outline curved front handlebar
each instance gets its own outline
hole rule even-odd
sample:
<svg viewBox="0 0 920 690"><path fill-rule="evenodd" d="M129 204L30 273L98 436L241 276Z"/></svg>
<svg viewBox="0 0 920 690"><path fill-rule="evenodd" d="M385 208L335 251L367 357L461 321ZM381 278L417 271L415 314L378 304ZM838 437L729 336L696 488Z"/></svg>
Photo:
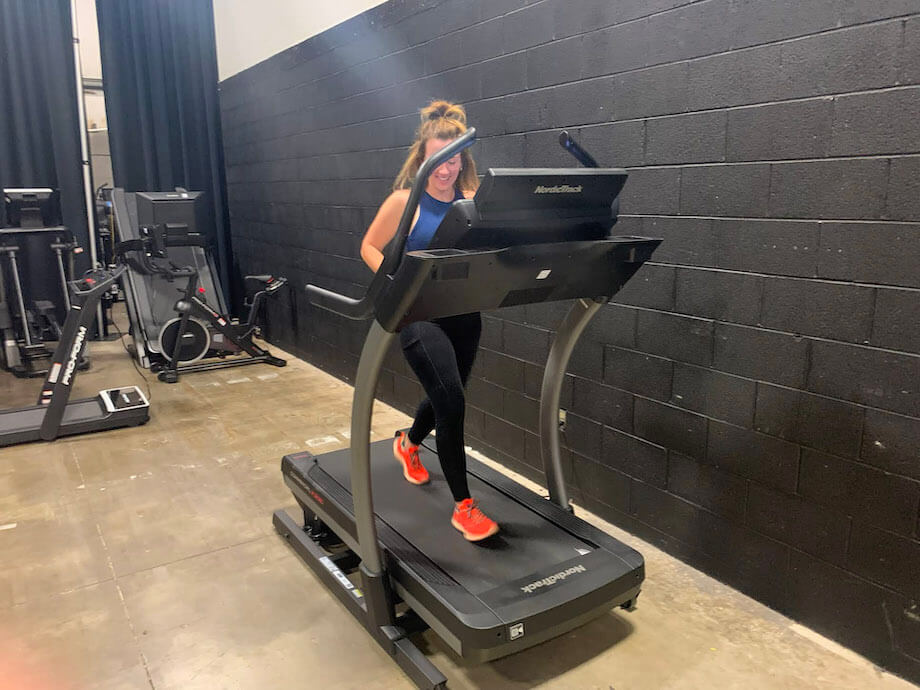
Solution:
<svg viewBox="0 0 920 690"><path fill-rule="evenodd" d="M475 142L476 132L475 128L470 128L462 135L424 161L417 174L404 210L393 239L385 249L384 258L364 296L359 299L351 298L315 285L307 284L306 290L312 304L355 320L363 320L372 316L376 299L391 276L398 268L401 261L412 221L431 172L448 160L470 146Z"/></svg>
<svg viewBox="0 0 920 690"><path fill-rule="evenodd" d="M394 273L402 258L410 227L422 194L426 186L428 178L432 172L446 161L470 146L475 142L476 128L471 129L424 161L418 172L405 208L389 251L380 267L388 275Z"/></svg>
<svg viewBox="0 0 920 690"><path fill-rule="evenodd" d="M597 161L574 140L568 132L564 130L560 133L559 140L560 145L568 151L580 162L586 167L593 168L599 167Z"/></svg>

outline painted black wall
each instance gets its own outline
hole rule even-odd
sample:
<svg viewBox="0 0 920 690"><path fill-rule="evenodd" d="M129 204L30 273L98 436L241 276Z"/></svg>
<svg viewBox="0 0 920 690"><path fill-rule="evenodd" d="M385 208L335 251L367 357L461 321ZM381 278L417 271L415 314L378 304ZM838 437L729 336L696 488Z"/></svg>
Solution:
<svg viewBox="0 0 920 690"><path fill-rule="evenodd" d="M371 276L358 257L359 240L391 183L417 125L416 109L435 96L463 102L482 137L474 152L480 167L574 164L553 142L560 127L570 128L603 164L626 166L631 175L622 199L621 232L665 238L654 259L597 318L574 354L564 393L568 476L578 503L713 575L914 680L920 679L920 122L920 13L916 0L869 0L820 2L735 0L393 0L222 82L222 108L235 254L244 272L282 272L299 285L312 282L357 296ZM538 401L542 363L565 305L511 309L485 317L483 347L469 390L468 441L509 467L539 480ZM366 327L313 309L300 294L271 314L276 342L342 378L352 378ZM420 391L397 352L392 352L377 395L403 410L412 411Z"/></svg>

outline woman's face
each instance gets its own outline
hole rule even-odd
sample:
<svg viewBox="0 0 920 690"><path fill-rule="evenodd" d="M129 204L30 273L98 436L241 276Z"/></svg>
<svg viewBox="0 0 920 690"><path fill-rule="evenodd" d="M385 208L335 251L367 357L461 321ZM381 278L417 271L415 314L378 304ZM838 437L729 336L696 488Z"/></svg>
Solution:
<svg viewBox="0 0 920 690"><path fill-rule="evenodd" d="M443 163L430 174L427 187L429 193L435 191L445 195L452 194L457 179L461 169L461 156L458 154ZM425 158L429 157L453 141L451 139L428 139L425 146Z"/></svg>

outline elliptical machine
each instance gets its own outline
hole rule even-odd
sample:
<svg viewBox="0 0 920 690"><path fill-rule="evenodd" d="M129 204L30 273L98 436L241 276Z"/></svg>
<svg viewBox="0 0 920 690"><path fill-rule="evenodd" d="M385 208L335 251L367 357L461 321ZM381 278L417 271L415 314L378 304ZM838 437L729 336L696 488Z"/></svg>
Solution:
<svg viewBox="0 0 920 690"><path fill-rule="evenodd" d="M83 251L70 231L60 223L60 211L56 193L49 188L3 189L3 205L14 227L0 227L0 365L18 377L42 377L46 375L53 351L49 344L62 338L61 316L66 315L70 307L70 289L68 285L74 275L74 257ZM80 362L80 369L88 368L88 359ZM60 295L56 294L55 281L60 284Z"/></svg>
<svg viewBox="0 0 920 690"><path fill-rule="evenodd" d="M258 289L247 304L249 311L247 321L241 322L221 314L210 306L204 298L205 288L200 286L198 270L193 267L179 267L167 259L166 248L172 246L205 246L200 236L190 234L187 224L165 223L140 228L141 239L124 241L116 245L116 252L134 270L143 275L160 275L171 281L185 279L186 284L174 308L178 315L163 326L159 334L160 351L167 362L158 369L158 380L168 383L178 383L180 372L184 373L261 363L283 368L287 362L252 342L254 337L261 335L258 316L266 298L274 295L287 284L286 278L270 275L250 275L244 277L245 283L258 285ZM208 361L201 361L210 355L217 357ZM236 356L244 353L250 356Z"/></svg>

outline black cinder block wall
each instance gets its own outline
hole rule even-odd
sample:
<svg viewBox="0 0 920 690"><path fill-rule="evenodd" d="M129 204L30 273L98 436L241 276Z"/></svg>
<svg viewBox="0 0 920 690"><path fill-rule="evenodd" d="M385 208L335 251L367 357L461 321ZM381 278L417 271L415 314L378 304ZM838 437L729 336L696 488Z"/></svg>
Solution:
<svg viewBox="0 0 920 690"><path fill-rule="evenodd" d="M359 239L386 195L417 124L417 108L436 96L461 101L482 137L474 152L480 166L574 165L554 141L560 128L570 128L601 163L629 168L619 231L665 239L654 258L596 318L573 356L564 391L568 477L577 503L904 676L920 681L920 10L915 0L824 2L733 0L392 0L222 82L222 110L235 254L244 272L283 272L298 286L310 282L358 296L371 276L358 257ZM482 350L468 390L469 442L505 465L540 480L537 404L543 362L566 304L512 309L486 316ZM351 380L366 327L311 308L301 292L291 304L273 305L271 338L311 362ZM411 412L420 392L398 352L392 352L378 392L379 398Z"/></svg>

